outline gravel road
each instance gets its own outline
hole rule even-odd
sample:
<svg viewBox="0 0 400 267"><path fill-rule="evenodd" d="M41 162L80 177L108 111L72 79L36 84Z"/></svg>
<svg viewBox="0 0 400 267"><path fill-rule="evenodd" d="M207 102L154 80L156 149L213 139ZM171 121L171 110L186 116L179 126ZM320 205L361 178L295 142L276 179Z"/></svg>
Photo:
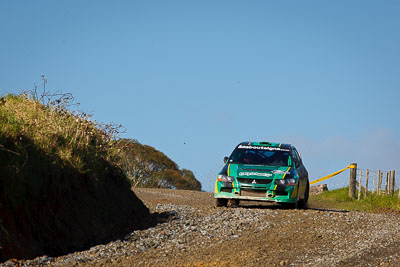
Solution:
<svg viewBox="0 0 400 267"><path fill-rule="evenodd" d="M135 193L149 208L159 222L157 226L144 230L136 230L119 240L93 247L88 250L57 257L42 256L28 261L11 260L1 265L8 266L22 265L29 266L44 265L67 266L75 265L84 266L102 265L131 266L318 266L400 266L400 214L374 214L320 209L310 204L311 208L307 210L296 210L284 209L279 206L252 202L242 203L239 207L223 208L215 208L212 193L175 190L151 189L134 189Z"/></svg>

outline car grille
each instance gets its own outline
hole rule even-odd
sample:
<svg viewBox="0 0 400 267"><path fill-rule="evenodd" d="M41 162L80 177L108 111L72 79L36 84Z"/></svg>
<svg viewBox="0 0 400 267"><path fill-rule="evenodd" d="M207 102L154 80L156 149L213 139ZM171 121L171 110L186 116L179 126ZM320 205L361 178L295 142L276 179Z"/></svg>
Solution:
<svg viewBox="0 0 400 267"><path fill-rule="evenodd" d="M265 190L250 190L242 189L241 192L241 196L259 197L266 197L266 195L267 191Z"/></svg>
<svg viewBox="0 0 400 267"><path fill-rule="evenodd" d="M232 189L230 188L223 188L222 187L221 192L232 193Z"/></svg>
<svg viewBox="0 0 400 267"><path fill-rule="evenodd" d="M271 183L272 179L260 179L244 178L237 178L237 179L240 183L251 184L267 184ZM255 183L252 182L255 181Z"/></svg>

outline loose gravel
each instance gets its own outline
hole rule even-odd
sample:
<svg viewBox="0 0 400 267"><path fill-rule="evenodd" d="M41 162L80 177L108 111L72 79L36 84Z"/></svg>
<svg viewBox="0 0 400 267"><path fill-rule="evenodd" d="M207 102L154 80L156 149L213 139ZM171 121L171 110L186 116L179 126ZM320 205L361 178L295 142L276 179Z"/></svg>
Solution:
<svg viewBox="0 0 400 267"><path fill-rule="evenodd" d="M400 216L395 214L377 214L313 209L305 210L288 210L275 206L246 203L236 208L214 208L212 194L203 192L178 191L154 189L136 189L135 191L150 209L159 222L156 226L148 229L134 231L122 238L109 243L95 246L85 251L81 251L58 257L43 256L25 261L9 260L0 266L44 266L48 265L57 266L91 265L154 266L283 266L400 266Z"/></svg>

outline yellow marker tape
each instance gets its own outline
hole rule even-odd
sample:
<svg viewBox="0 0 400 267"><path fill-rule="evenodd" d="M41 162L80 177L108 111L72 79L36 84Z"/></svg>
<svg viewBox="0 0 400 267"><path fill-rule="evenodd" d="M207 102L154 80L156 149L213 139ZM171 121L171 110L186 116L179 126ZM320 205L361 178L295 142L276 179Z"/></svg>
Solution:
<svg viewBox="0 0 400 267"><path fill-rule="evenodd" d="M217 186L218 180L216 180L215 185L215 193L218 193L218 184Z"/></svg>
<svg viewBox="0 0 400 267"><path fill-rule="evenodd" d="M228 164L227 172L227 176L229 176L229 172L230 164Z"/></svg>
<svg viewBox="0 0 400 267"><path fill-rule="evenodd" d="M348 169L355 168L356 165L350 165L345 168L341 170L335 172L331 174L324 177L318 179L311 182L310 181L310 185L315 184L328 179L339 174Z"/></svg>

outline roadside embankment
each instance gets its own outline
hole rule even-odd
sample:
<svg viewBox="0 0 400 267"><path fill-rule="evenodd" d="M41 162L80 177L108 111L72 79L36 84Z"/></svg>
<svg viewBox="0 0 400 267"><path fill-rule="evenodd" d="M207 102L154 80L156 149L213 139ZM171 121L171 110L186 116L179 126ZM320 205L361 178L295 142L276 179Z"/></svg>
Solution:
<svg viewBox="0 0 400 267"><path fill-rule="evenodd" d="M121 170L115 167L110 160L109 150L103 148L112 145L106 140L111 140L110 136L106 136L106 132L81 116L70 114L65 108L44 106L40 103L25 96L10 96L0 98L0 263L11 258L27 259L42 255L55 256L87 248L96 244L109 242L135 229L143 229L153 225L153 219L148 210L130 189L130 184Z"/></svg>

